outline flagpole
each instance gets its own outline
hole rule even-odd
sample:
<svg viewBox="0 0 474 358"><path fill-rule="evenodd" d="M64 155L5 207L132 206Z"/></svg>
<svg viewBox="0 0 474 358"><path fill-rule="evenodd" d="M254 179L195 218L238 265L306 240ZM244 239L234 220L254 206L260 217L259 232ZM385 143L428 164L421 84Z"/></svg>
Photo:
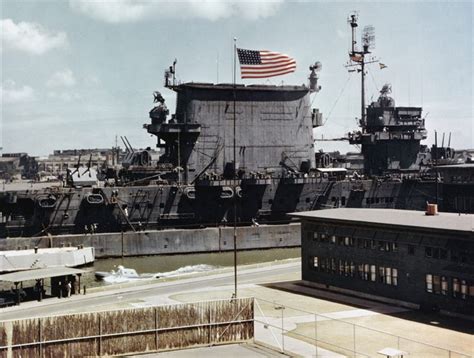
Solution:
<svg viewBox="0 0 474 358"><path fill-rule="evenodd" d="M234 295L236 299L237 297L237 237L236 222L237 216L236 212L237 208L236 187L237 174L236 167L236 54L237 50L236 43L237 40L234 36L233 57L233 164L234 162L233 169L234 184L233 187L234 191L233 210L233 223L234 221L233 230L233 245L234 273Z"/></svg>

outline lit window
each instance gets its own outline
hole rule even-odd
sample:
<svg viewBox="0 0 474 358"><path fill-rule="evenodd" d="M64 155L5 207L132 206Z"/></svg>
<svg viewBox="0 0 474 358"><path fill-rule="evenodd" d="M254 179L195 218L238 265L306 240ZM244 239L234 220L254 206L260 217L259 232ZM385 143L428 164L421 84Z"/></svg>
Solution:
<svg viewBox="0 0 474 358"><path fill-rule="evenodd" d="M452 279L453 291L453 297L458 298L456 297L460 297L460 283L458 278L454 278Z"/></svg>
<svg viewBox="0 0 474 358"><path fill-rule="evenodd" d="M361 264L359 265L358 266L358 276L360 279L364 279L364 266L365 265Z"/></svg>
<svg viewBox="0 0 474 358"><path fill-rule="evenodd" d="M467 295L467 284L465 280L461 280L461 298L466 299Z"/></svg>
<svg viewBox="0 0 474 358"><path fill-rule="evenodd" d="M433 275L429 274L426 274L426 291L432 293L433 291Z"/></svg>
<svg viewBox="0 0 474 358"><path fill-rule="evenodd" d="M370 268L371 277L371 281L375 282L376 280L376 267L375 265L371 265Z"/></svg>
<svg viewBox="0 0 474 358"><path fill-rule="evenodd" d="M441 294L443 295L447 295L448 289L448 285L447 278L443 276L441 278Z"/></svg>
<svg viewBox="0 0 474 358"><path fill-rule="evenodd" d="M398 270L395 268L393 268L392 271L392 285L397 286L398 286Z"/></svg>
<svg viewBox="0 0 474 358"><path fill-rule="evenodd" d="M363 279L365 280L369 280L369 272L370 274L369 267L370 267L369 264L364 264L364 275Z"/></svg>
<svg viewBox="0 0 474 358"><path fill-rule="evenodd" d="M474 297L474 284L471 283L469 286L469 295L472 297Z"/></svg>
<svg viewBox="0 0 474 358"><path fill-rule="evenodd" d="M313 259L313 266L314 268L318 268L319 266L318 257L315 256Z"/></svg>
<svg viewBox="0 0 474 358"><path fill-rule="evenodd" d="M392 269L388 267L386 268L385 269L385 274L386 284L391 285L392 283Z"/></svg>
<svg viewBox="0 0 474 358"><path fill-rule="evenodd" d="M314 232L313 237L314 240L318 240L319 237L317 232Z"/></svg>

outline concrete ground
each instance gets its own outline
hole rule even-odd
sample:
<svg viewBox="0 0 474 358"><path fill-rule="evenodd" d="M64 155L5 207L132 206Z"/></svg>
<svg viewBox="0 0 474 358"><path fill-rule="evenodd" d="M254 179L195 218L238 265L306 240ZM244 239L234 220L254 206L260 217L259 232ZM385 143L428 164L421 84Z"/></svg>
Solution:
<svg viewBox="0 0 474 358"><path fill-rule="evenodd" d="M300 281L300 260L289 260L283 263L239 267L238 297L255 297L255 340L274 347L275 351L283 350L290 356L320 356L329 357L354 356L361 357L365 356L376 357L379 350L389 347L399 349L408 353L410 357L468 357L474 355L474 325L471 321L449 318L436 314L427 314L399 307L352 297L303 286ZM118 287L98 290L85 296L75 296L69 299L45 301L39 304L32 302L24 305L0 310L0 320L47 315L122 308L145 307L154 305L230 298L234 290L232 269L224 269L201 276L186 277L165 282L158 280L145 285L125 285ZM241 356L253 356L239 350L249 347L224 346L208 348L194 352L207 352L204 356L230 356L236 352ZM171 356L175 354L180 357L193 351L167 352Z"/></svg>
<svg viewBox="0 0 474 358"><path fill-rule="evenodd" d="M146 354L130 357L142 357L153 358L157 357L182 358L188 357L199 358L199 357L206 358L219 358L223 357L230 358L238 358L247 357L251 358L270 357L278 357L283 358L289 356L260 345L249 343L244 343L242 344L234 344L195 348L176 351L165 352Z"/></svg>

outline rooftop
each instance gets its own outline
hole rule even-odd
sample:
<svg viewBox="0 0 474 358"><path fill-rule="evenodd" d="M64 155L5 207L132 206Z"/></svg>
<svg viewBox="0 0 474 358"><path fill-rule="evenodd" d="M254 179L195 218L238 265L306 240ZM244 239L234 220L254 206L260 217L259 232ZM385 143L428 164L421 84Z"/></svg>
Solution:
<svg viewBox="0 0 474 358"><path fill-rule="evenodd" d="M0 275L0 281L13 282L20 282L30 280L41 279L61 276L81 274L87 272L87 270L84 270L66 267L48 267L50 268L45 268L21 271Z"/></svg>
<svg viewBox="0 0 474 358"><path fill-rule="evenodd" d="M474 215L470 214L466 214L448 213L442 212L434 216L425 215L424 211L401 210L395 209L376 209L354 208L339 208L335 209L331 209L293 213L288 215L305 219L316 219L319 221L354 223L380 224L390 226L409 227L434 230L445 230L467 232L473 232L474 224Z"/></svg>

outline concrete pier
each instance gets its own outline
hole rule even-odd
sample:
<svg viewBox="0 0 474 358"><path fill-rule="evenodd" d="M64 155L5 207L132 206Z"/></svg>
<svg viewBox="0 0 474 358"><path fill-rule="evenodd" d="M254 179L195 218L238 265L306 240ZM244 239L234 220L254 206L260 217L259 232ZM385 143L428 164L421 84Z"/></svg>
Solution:
<svg viewBox="0 0 474 358"><path fill-rule="evenodd" d="M204 252L217 252L233 250L233 227L214 227L199 229L173 229L117 233L105 233L73 235L65 235L22 238L14 238L0 239L0 250L32 249L36 247L42 248L76 246L81 245L95 248L95 258L169 254L178 254ZM263 225L237 228L237 250L244 250L294 247L301 246L301 229L299 223L280 225Z"/></svg>

